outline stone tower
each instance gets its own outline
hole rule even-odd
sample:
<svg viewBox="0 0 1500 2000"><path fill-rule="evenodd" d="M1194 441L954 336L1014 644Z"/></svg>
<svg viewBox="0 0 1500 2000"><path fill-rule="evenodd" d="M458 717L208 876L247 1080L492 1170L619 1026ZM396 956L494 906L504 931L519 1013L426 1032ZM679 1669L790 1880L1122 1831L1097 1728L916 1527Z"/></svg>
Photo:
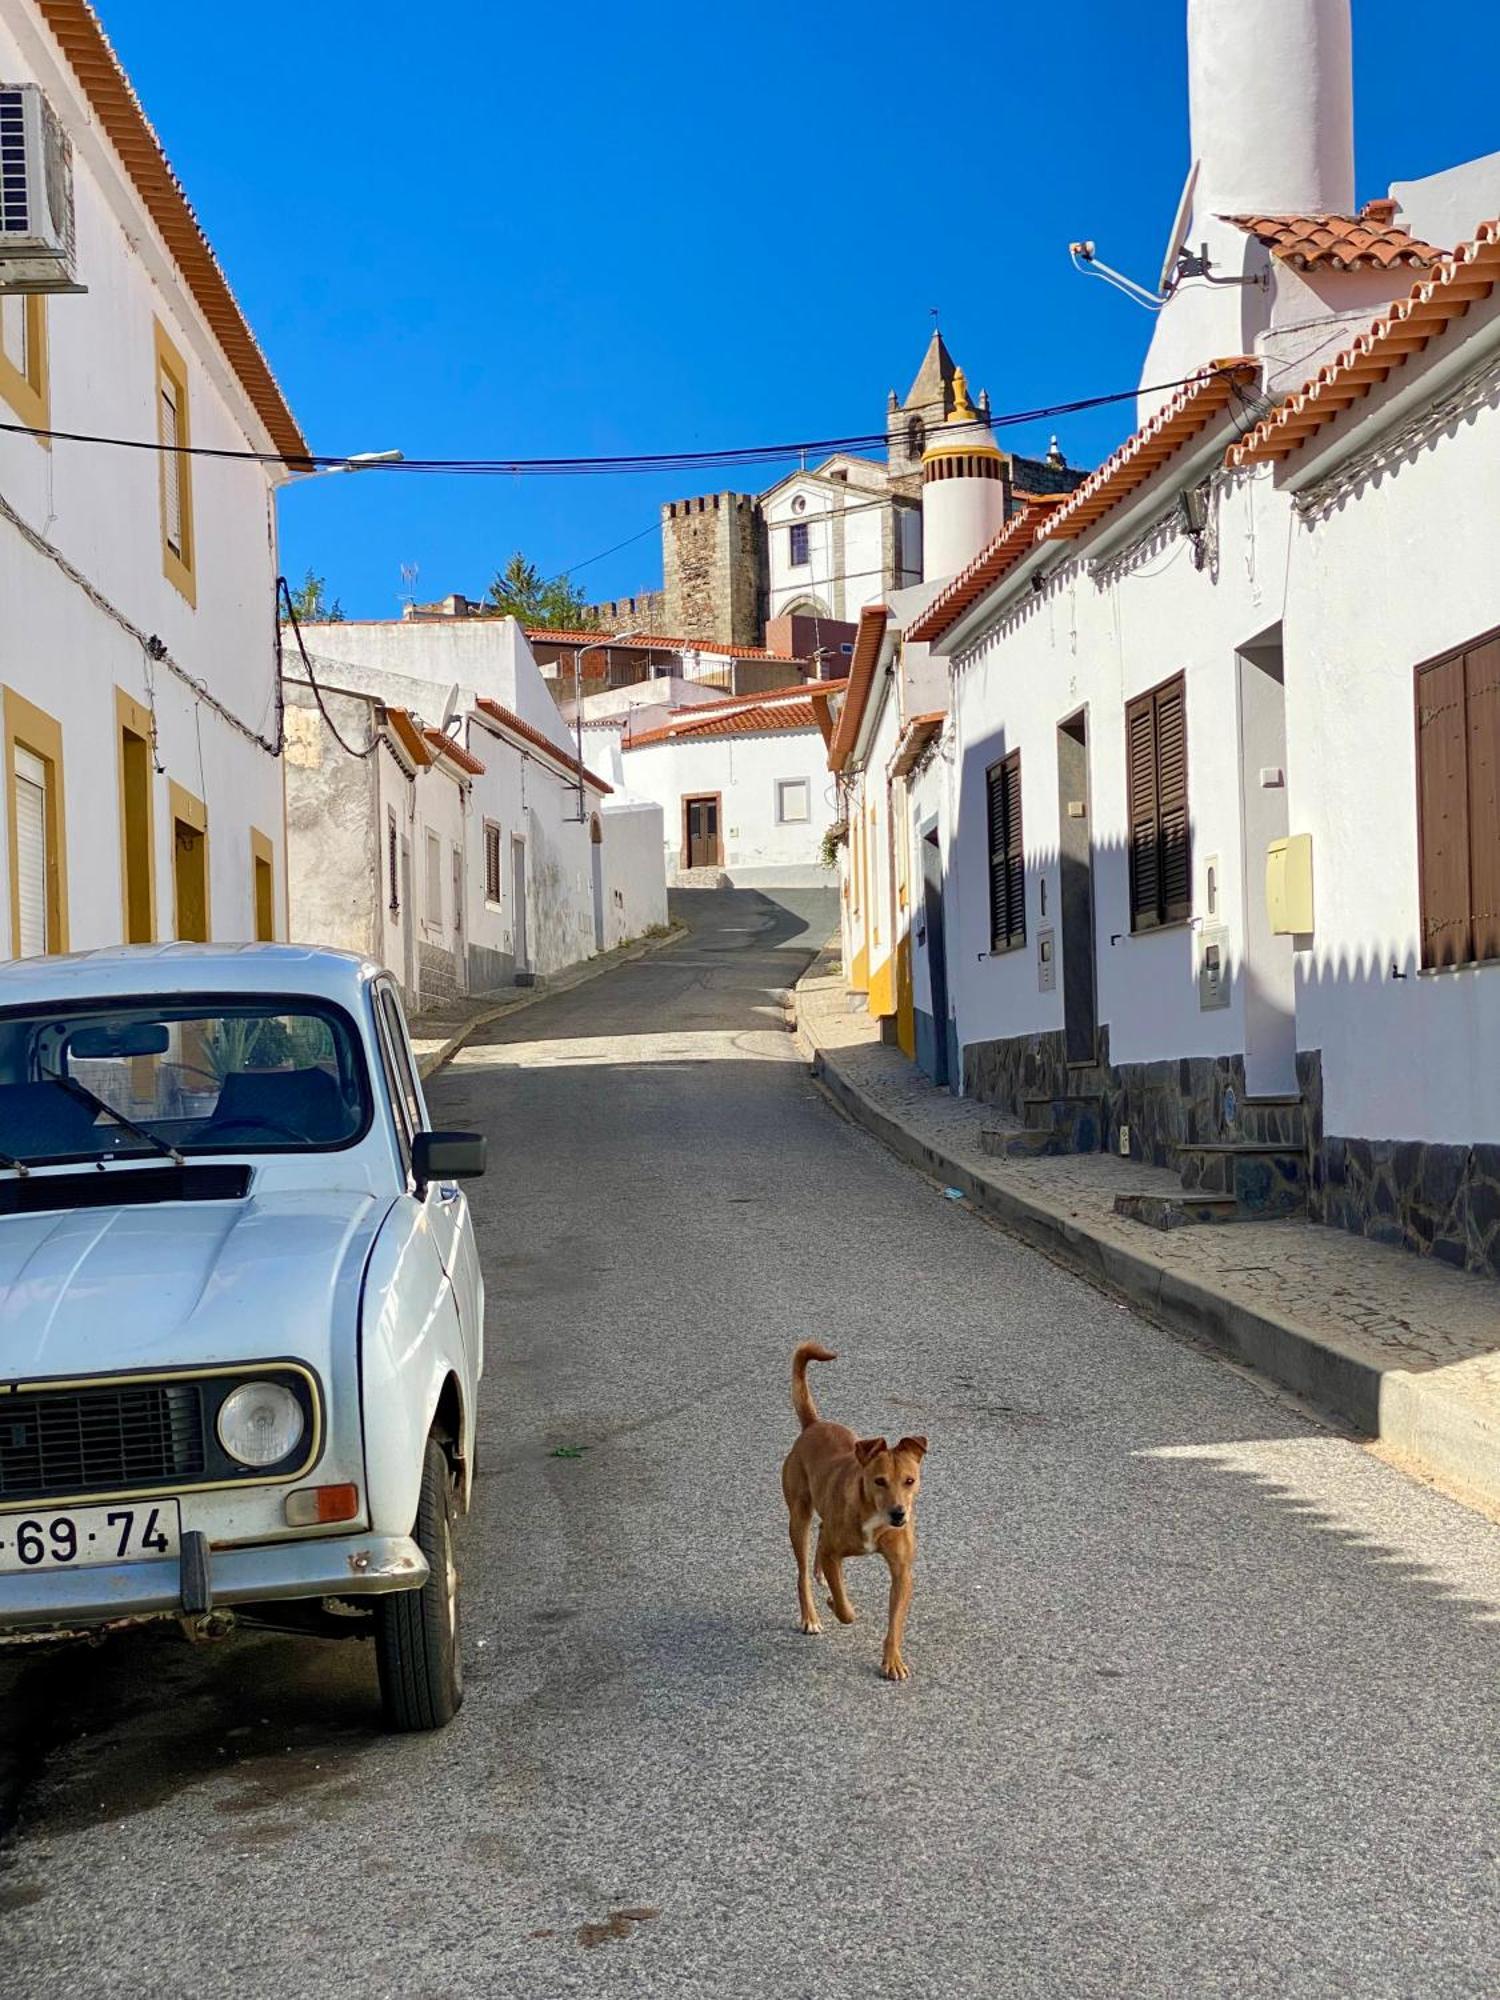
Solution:
<svg viewBox="0 0 1500 2000"><path fill-rule="evenodd" d="M766 614L768 569L764 524L756 496L724 492L668 503L662 509L664 618L670 633L745 645L760 645Z"/></svg>

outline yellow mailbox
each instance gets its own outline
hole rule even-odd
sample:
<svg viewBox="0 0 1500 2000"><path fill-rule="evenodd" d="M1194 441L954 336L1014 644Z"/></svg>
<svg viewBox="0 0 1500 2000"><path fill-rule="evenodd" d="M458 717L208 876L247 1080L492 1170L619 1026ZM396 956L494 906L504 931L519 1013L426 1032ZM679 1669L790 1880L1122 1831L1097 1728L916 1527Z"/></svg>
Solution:
<svg viewBox="0 0 1500 2000"><path fill-rule="evenodd" d="M1312 853L1312 835L1302 834L1276 840L1268 847L1266 869L1266 898L1271 930L1277 934L1310 934L1314 928Z"/></svg>

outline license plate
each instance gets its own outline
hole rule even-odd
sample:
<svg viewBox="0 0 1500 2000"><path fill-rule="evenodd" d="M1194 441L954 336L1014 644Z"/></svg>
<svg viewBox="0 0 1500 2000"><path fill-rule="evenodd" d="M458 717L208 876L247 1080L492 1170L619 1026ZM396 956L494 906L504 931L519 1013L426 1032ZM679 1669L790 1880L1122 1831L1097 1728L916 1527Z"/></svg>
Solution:
<svg viewBox="0 0 1500 2000"><path fill-rule="evenodd" d="M0 1574L165 1558L179 1554L180 1510L177 1500L161 1501L0 1514Z"/></svg>

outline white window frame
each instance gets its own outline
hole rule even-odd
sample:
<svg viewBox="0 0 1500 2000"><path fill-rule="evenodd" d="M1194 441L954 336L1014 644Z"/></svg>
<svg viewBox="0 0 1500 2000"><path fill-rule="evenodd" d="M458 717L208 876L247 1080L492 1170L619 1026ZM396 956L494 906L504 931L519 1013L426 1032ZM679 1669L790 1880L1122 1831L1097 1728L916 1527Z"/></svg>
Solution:
<svg viewBox="0 0 1500 2000"><path fill-rule="evenodd" d="M805 776L775 781L775 816L777 825L806 825L811 823L812 817L811 781ZM806 809L799 814L789 814L785 808L785 793L793 787L801 787Z"/></svg>

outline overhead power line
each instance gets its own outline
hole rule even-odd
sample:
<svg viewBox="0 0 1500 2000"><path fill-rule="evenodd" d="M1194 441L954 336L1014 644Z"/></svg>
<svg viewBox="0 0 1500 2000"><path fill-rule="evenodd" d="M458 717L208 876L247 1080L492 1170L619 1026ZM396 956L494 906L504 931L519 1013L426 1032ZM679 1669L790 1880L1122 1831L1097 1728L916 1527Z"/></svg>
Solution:
<svg viewBox="0 0 1500 2000"><path fill-rule="evenodd" d="M595 456L416 458L358 466L361 475L424 474L488 477L549 476L617 476L642 473L691 472L721 467L744 467L785 462L806 455L884 449L890 440L883 431L711 450ZM197 445L170 445L157 441L60 430L0 422L0 432L43 438L49 441L199 458L255 462L306 473L353 465L349 455L313 454L298 459L275 453ZM1137 387L991 416L988 428L997 429L1042 422L1148 396L1162 395L1199 378L1193 375L1144 388Z"/></svg>

